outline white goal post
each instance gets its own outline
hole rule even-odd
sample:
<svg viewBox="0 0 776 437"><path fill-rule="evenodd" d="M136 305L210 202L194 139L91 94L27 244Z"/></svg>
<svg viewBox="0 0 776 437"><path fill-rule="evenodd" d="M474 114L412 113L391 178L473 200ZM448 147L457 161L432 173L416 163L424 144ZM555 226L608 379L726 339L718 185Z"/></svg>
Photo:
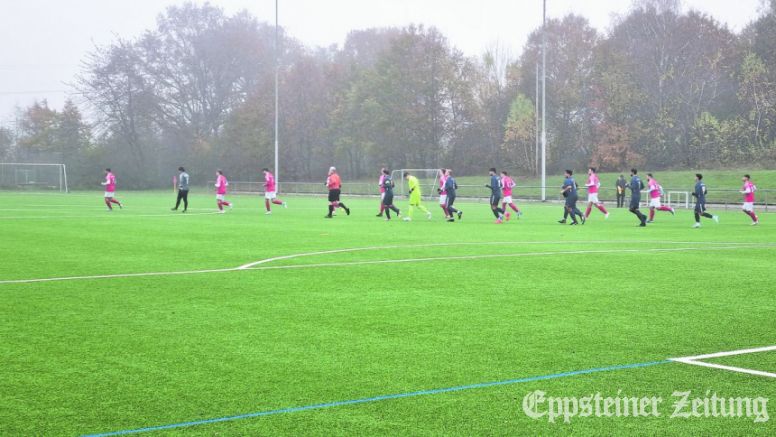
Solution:
<svg viewBox="0 0 776 437"><path fill-rule="evenodd" d="M439 179L439 169L398 169L391 172L391 177L396 187L395 192L397 195L408 196L408 189L405 176L408 173L418 178L421 191L422 197L427 199L432 198L437 195L437 191Z"/></svg>
<svg viewBox="0 0 776 437"><path fill-rule="evenodd" d="M54 190L65 193L69 192L68 191L66 164L38 163L8 163L0 162L0 189L5 189L22 190L26 189L33 190Z"/></svg>

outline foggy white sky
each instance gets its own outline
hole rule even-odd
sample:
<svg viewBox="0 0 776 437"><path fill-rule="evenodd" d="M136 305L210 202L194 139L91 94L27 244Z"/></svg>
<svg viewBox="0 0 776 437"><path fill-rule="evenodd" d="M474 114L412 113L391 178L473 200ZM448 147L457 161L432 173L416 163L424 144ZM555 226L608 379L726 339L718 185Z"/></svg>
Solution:
<svg viewBox="0 0 776 437"><path fill-rule="evenodd" d="M156 17L166 6L183 3L183 0L2 0L0 19L0 125L11 121L15 105L25 106L37 99L47 98L52 107L60 108L70 90L66 85L78 71L80 60L96 45L107 44L117 36L133 37L154 26ZM541 0L280 0L280 22L292 36L309 45L325 46L342 43L349 30L420 23L438 27L453 44L468 54L475 55L497 43L508 50L514 56L518 55L528 34L541 23ZM548 17L557 17L573 12L587 17L595 28L605 32L613 15L626 13L631 4L631 0L548 0ZM684 6L708 13L737 32L759 15L761 0L684 0ZM221 5L229 14L245 8L263 21L274 22L274 0L212 0L212 4Z"/></svg>

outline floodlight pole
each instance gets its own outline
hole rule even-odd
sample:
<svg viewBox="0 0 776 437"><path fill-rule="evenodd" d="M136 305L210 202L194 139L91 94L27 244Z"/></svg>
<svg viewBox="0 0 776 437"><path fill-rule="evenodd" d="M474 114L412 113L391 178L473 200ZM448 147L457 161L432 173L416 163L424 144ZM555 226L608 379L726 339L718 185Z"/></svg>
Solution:
<svg viewBox="0 0 776 437"><path fill-rule="evenodd" d="M279 54L279 40L278 7L278 0L275 0L275 81L274 85L275 97L274 134L274 172L276 183L276 191L279 191L280 178L279 173L279 73L280 69Z"/></svg>
<svg viewBox="0 0 776 437"><path fill-rule="evenodd" d="M539 172L539 150L540 146L539 129L539 66L538 61L535 66L536 67L535 78L535 157L534 166L535 176L538 176Z"/></svg>
<svg viewBox="0 0 776 437"><path fill-rule="evenodd" d="M546 0L543 0L543 14L542 37L542 116L541 120L542 124L541 141L541 163L542 167L541 172L541 188L542 201L546 201Z"/></svg>

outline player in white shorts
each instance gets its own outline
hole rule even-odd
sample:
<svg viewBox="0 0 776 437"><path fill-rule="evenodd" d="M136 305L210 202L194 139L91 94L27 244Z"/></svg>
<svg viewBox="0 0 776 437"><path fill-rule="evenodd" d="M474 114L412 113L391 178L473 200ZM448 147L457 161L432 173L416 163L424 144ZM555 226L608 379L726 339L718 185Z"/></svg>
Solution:
<svg viewBox="0 0 776 437"><path fill-rule="evenodd" d="M742 179L744 184L743 188L740 193L744 195L744 202L742 206L742 211L748 216L752 219L752 225L759 225L759 219L755 212L754 207L755 198L756 186L752 183L750 175L746 174Z"/></svg>
<svg viewBox="0 0 776 437"><path fill-rule="evenodd" d="M447 193L444 188L447 180L447 174L446 169L442 168L439 172L439 186L438 191L440 195L439 200L440 207L444 210L445 218L446 220L449 216L448 211L446 206L447 204Z"/></svg>

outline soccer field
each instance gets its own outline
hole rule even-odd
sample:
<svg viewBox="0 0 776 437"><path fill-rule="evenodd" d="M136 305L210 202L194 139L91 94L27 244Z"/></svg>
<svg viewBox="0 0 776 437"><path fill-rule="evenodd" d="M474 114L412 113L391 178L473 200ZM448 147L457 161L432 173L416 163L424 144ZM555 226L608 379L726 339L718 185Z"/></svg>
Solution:
<svg viewBox="0 0 776 437"><path fill-rule="evenodd" d="M265 217L260 196L230 196L236 207L219 216L212 195L192 195L188 214L170 212L172 193L118 193L126 208L106 213L99 193L49 194L0 193L0 339L0 435L114 435L136 433L152 435L540 435L574 433L584 435L775 435L776 419L744 410L740 417L672 417L677 392L691 392L690 398L770 398L769 413L776 415L776 349L697 359L715 368L669 359L776 346L776 220L763 212L757 228L739 211L720 212L721 224L706 220L702 229L692 229L692 212L658 213L655 223L643 229L626 209L614 209L608 221L596 210L585 226L559 226L560 205L525 204L523 217L496 226L486 203L462 203L463 221L443 223L436 203L425 203L436 216L429 222L418 212L413 223L376 219L377 199L343 199L354 213L325 220L326 199L289 197L289 208ZM525 412L538 389L548 397L662 397L659 416L582 417L532 418ZM536 405L546 413L552 404Z"/></svg>

